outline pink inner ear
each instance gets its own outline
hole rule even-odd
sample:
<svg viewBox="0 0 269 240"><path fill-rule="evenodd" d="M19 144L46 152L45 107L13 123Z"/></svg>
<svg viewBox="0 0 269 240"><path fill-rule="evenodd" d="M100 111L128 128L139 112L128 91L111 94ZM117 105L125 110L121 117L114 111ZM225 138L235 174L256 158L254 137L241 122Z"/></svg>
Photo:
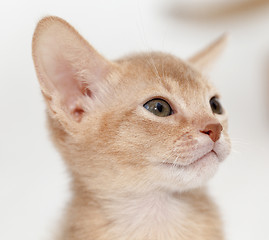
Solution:
<svg viewBox="0 0 269 240"><path fill-rule="evenodd" d="M113 66L110 62L105 59L93 48L68 24L62 20L55 18L47 18L39 23L35 32L33 42L33 55L38 76L45 94L53 100L48 102L55 113L57 113L57 109L63 110L68 114L72 116L77 120L80 120L87 108L86 104L95 104L91 101L87 101L85 96L89 96L91 99L95 98L105 91L99 91L103 86L105 77Z"/></svg>
<svg viewBox="0 0 269 240"><path fill-rule="evenodd" d="M81 101L81 97L86 94L90 96L90 90L85 90L87 86L82 86L82 83L77 79L76 72L68 61L58 55L57 59L48 58L44 57L43 60L46 63L42 65L47 67L44 69L49 80L52 84L54 89L59 97L61 102L68 111L68 112L74 116L76 120L80 120L84 112Z"/></svg>

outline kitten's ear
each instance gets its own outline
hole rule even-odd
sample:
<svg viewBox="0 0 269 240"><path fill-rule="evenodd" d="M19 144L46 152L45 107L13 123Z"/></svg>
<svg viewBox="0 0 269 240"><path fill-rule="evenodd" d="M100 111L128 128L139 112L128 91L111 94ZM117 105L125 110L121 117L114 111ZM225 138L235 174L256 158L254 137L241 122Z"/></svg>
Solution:
<svg viewBox="0 0 269 240"><path fill-rule="evenodd" d="M50 114L64 124L69 121L80 122L84 115L98 97L99 92L103 92L102 87L106 77L114 66L112 63L105 59L89 45L87 41L83 39L75 29L63 20L57 17L46 17L39 22L36 28L33 39L32 52L36 71L41 87L42 92L46 100Z"/></svg>
<svg viewBox="0 0 269 240"><path fill-rule="evenodd" d="M203 71L208 69L221 53L226 45L228 37L227 34L224 34L205 48L192 57L187 60L198 69Z"/></svg>

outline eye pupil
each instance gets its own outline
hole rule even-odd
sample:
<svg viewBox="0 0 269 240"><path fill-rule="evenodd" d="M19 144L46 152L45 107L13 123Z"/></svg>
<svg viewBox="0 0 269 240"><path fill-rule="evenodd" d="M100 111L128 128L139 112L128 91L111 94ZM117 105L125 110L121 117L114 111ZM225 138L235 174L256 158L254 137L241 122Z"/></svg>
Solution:
<svg viewBox="0 0 269 240"><path fill-rule="evenodd" d="M212 102L212 107L215 111L218 107L217 104L215 103L217 102Z"/></svg>
<svg viewBox="0 0 269 240"><path fill-rule="evenodd" d="M162 104L158 102L156 105L157 110L160 112L164 111L163 110L163 105Z"/></svg>

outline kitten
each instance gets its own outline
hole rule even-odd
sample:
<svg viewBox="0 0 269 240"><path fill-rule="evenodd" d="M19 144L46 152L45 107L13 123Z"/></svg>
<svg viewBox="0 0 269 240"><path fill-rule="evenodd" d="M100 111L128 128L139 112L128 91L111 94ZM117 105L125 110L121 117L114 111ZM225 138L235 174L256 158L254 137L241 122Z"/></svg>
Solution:
<svg viewBox="0 0 269 240"><path fill-rule="evenodd" d="M49 128L55 144L63 156L72 177L73 198L68 206L60 239L70 240L223 240L221 223L216 207L202 186L216 171L220 162L224 160L229 153L230 145L227 129L227 116L219 101L219 96L215 89L197 70L206 67L218 54L225 40L221 38L206 49L190 59L188 63L168 54L154 52L134 55L111 62L103 57L79 35L75 29L62 19L55 17L46 17L39 22L33 37L33 57L36 71L47 106Z"/></svg>

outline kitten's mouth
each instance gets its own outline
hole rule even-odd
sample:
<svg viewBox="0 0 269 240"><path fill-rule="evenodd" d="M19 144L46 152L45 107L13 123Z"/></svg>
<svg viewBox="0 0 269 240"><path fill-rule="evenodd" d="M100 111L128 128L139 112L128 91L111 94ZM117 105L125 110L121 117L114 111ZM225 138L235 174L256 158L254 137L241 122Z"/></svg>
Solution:
<svg viewBox="0 0 269 240"><path fill-rule="evenodd" d="M179 163L172 163L166 162L162 162L161 165L169 167L173 167L184 168L195 165L201 162L202 161L204 161L215 158L216 159L218 159L218 157L217 153L213 150L210 151L197 159L186 165L183 165Z"/></svg>

